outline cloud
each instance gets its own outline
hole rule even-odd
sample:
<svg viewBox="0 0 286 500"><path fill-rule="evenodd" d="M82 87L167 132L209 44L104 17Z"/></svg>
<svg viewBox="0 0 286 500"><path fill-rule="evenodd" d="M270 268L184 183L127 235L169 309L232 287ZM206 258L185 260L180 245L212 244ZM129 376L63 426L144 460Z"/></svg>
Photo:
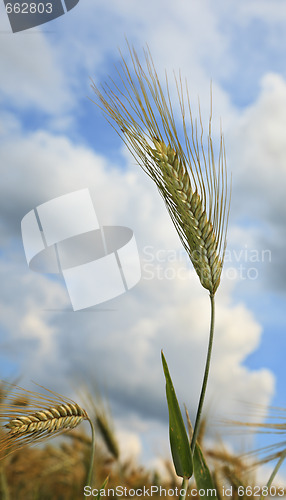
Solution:
<svg viewBox="0 0 286 500"><path fill-rule="evenodd" d="M0 96L4 105L16 106L20 110L26 110L58 116L63 120L63 114L80 113L80 108L76 109L84 100L89 92L89 76L98 82L105 79L110 70L110 64L119 57L117 46L121 49L124 56L129 57L125 37L135 45L138 51L148 43L151 49L160 76L164 76L165 67L171 75L173 70L180 70L189 80L192 94L196 97L200 93L202 111L209 113L209 91L211 77L217 97L216 102L220 101L220 114L228 110L227 96L216 82L218 75L222 76L232 62L227 51L228 41L217 26L217 14L206 2L202 2L199 7L194 4L187 4L180 0L179 5L168 0L162 9L161 3L155 4L149 0L144 5L136 4L130 1L123 2L119 5L115 0L107 4L101 1L97 2L80 3L70 12L58 20L50 23L51 32L32 31L18 35L2 37L3 48L1 52L0 61L5 70L0 85ZM21 36L21 50L19 50L19 36ZM78 34L71 37L69 33ZM112 31L113 37L108 35Z"/></svg>
<svg viewBox="0 0 286 500"><path fill-rule="evenodd" d="M70 89L66 86L64 76L58 59L56 50L51 46L47 37L39 31L30 33L30 35L16 35L2 34L0 41L0 66L5 69L2 74L0 85L0 101L3 107L16 108L23 111L31 108L36 109L38 114L42 112L49 114L60 114L73 107Z"/></svg>
<svg viewBox="0 0 286 500"><path fill-rule="evenodd" d="M122 462L128 461L128 460L132 459L133 461L138 459L142 451L142 445L138 436L136 433L128 431L125 427L124 430L117 431L116 435L119 441L120 457Z"/></svg>
<svg viewBox="0 0 286 500"><path fill-rule="evenodd" d="M47 314L43 307L43 303L48 310L57 307L61 304L63 308L67 303L67 297L64 288L56 282L52 282L38 274L38 280L33 280L33 274L27 271L24 260L16 262L13 258L9 261L2 258L0 265L1 278L5 281L5 287L1 287L1 348L7 358L18 366L17 373L11 372L11 376L27 373L28 377L41 371L43 361L52 359L54 351L54 336L57 332L57 328L47 320Z"/></svg>
<svg viewBox="0 0 286 500"><path fill-rule="evenodd" d="M91 107L80 107L88 91L90 74L99 83L112 71L110 62L117 61L116 45L128 57L123 33L139 50L148 41L160 76L179 67L189 79L191 97L200 94L203 118L209 115L209 81L213 77L214 123L222 115L226 136L228 163L233 173L232 227L230 233L230 249L240 251L245 242L256 249L270 248L276 260L274 289L285 286L283 258L284 228L285 143L284 139L286 90L283 76L267 73L262 80L260 93L253 103L242 111L232 104L235 88L225 82L238 71L247 81L247 76L241 70L248 62L239 60L240 46L233 47L232 26L236 35L240 30L230 10L224 19L225 1L214 7L208 2L194 3L178 2L141 3L112 1L108 5L102 0L86 4L82 2L55 24L56 36L39 32L31 36L9 37L0 57L6 71L0 83L0 98L7 108L1 115L1 194L0 198L2 247L1 270L5 286L1 287L1 319L2 341L7 358L15 363L28 384L30 379L68 395L76 383L94 379L105 388L123 434L130 423L130 446L138 453L154 439L154 429L166 439L167 414L160 351L164 349L180 402L186 402L193 420L199 393L205 360L209 322L209 300L181 249L181 245L156 189L125 151L112 142L100 154L86 145L88 134L100 135L102 123L94 125ZM89 187L101 224L124 224L134 230L141 257L143 280L127 294L97 308L73 313L64 287L60 279L33 273L26 266L21 243L20 223L23 216L36 206L58 196L84 187ZM262 326L244 303L232 302L239 279L231 280L226 274L218 294L216 335L207 404L214 414L238 413L244 399L267 405L274 392L274 375L263 368L249 369L244 360L261 344ZM34 121L43 113L50 121L34 127ZM252 78L257 80L258 66L254 61ZM256 284L266 294L265 282ZM255 44L252 40L250 50L255 53ZM245 14L247 21L254 13Z"/></svg>
<svg viewBox="0 0 286 500"><path fill-rule="evenodd" d="M146 421L150 423L147 434L155 420L165 427L167 422L165 391L159 351L164 350L180 401L186 403L193 419L199 395L205 359L209 324L209 300L187 260L158 192L129 156L125 170L111 166L105 159L86 147L74 144L64 136L41 131L28 134L12 126L11 137L7 136L0 150L6 169L1 188L2 229L6 232L6 253L2 261L2 270L6 287L2 287L2 328L5 332L6 357L17 361L20 374L24 373L26 381L34 380L61 393L70 393L72 386L85 380L96 380L99 385L106 388L112 406L119 416L137 415L137 422ZM141 259L143 280L126 294L96 308L73 313L63 284L59 279L34 273L27 268L20 243L20 219L30 210L42 202L83 187L89 187L98 214L102 223L127 225L133 229L137 240ZM264 404L268 404L274 388L273 375L267 370L250 370L243 365L245 357L260 345L261 327L243 304L231 305L234 282L225 279L218 297L218 318L213 363L208 396L209 404L215 397L219 402L219 413L239 408L240 403L236 401L245 398ZM18 246L11 252L13 242L18 241ZM140 424L134 431L141 433Z"/></svg>
<svg viewBox="0 0 286 500"><path fill-rule="evenodd" d="M228 151L228 161L233 173L232 219L239 224L247 218L248 222L248 228L243 227L244 236L240 235L240 241L257 251L261 258L263 250L269 250L271 262L259 262L263 269L263 274L266 280L264 286L269 285L273 289L279 292L285 292L285 229L286 213L284 188L286 181L286 167L285 158L286 152L285 139L286 117L285 109L286 103L286 81L278 74L266 74L261 81L261 90L255 102L242 113L237 125L227 139Z"/></svg>

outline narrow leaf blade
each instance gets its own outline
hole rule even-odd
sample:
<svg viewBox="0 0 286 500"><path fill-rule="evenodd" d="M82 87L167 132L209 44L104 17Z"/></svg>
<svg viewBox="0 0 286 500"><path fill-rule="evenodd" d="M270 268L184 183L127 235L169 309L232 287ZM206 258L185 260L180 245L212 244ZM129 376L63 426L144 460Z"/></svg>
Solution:
<svg viewBox="0 0 286 500"><path fill-rule="evenodd" d="M184 423L178 402L165 358L162 351L162 361L164 373L166 381L166 392L169 414L169 429L170 443L173 461L177 475L184 478L190 478L193 473L193 461L188 438Z"/></svg>
<svg viewBox="0 0 286 500"><path fill-rule="evenodd" d="M104 491L109 479L109 477L108 475L102 484L98 492L97 496L97 500L100 500L102 496L106 496L105 495Z"/></svg>
<svg viewBox="0 0 286 500"><path fill-rule="evenodd" d="M216 488L214 487L210 472L207 465L200 447L198 444L196 444L194 453L193 458L194 474L197 488L200 492L200 496L199 494L201 500L208 500L212 497L212 500L217 500L217 495Z"/></svg>

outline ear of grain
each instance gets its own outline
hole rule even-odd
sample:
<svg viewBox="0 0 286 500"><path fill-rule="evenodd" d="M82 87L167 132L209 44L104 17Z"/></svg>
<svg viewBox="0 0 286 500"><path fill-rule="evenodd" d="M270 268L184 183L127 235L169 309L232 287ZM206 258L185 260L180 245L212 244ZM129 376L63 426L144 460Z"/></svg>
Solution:
<svg viewBox="0 0 286 500"><path fill-rule="evenodd" d="M119 460L120 452L119 445L116 434L111 411L106 401L104 401L94 381L89 387L87 385L81 396L83 399L85 407L88 408L88 412L92 420L95 424L95 427L101 437L104 444L111 455L115 460Z"/></svg>
<svg viewBox="0 0 286 500"><path fill-rule="evenodd" d="M131 66L122 58L121 65L118 71L119 83L112 80L101 88L93 84L92 87L97 97L96 103L103 111L107 119L116 130L140 165L156 184L165 203L182 242L194 266L202 285L214 295L219 285L223 263L226 240L230 197L228 188L224 144L222 132L220 138L218 158L216 162L211 134L211 116L208 125L208 136L205 142L200 110L198 123L193 120L187 86L183 85L181 77L175 79L177 90L177 107L180 111L180 120L176 122L167 76L163 90L149 51L144 53L146 70L144 70L134 49L129 48Z"/></svg>
<svg viewBox="0 0 286 500"><path fill-rule="evenodd" d="M87 412L73 401L49 390L45 389L48 395L44 395L31 391L26 390L11 384L6 384L11 390L0 404L0 418L3 425L0 436L0 459L16 450L28 444L35 444L48 438L60 433L76 427L84 420L89 420ZM22 404L24 399L25 405Z"/></svg>
<svg viewBox="0 0 286 500"><path fill-rule="evenodd" d="M163 175L162 179L162 183L159 187L160 192L166 201L166 205L188 254L203 286L214 294L219 285L222 268L222 263L217 254L218 244L212 223L209 221L200 196L197 192L193 192L189 175L185 165L179 158L176 152L170 145L166 146L164 142L154 139L154 147L153 152L155 161L159 163Z"/></svg>
<svg viewBox="0 0 286 500"><path fill-rule="evenodd" d="M230 420L222 421L222 424L226 427L232 428L232 433L237 435L243 432L244 435L248 433L253 434L273 434L275 438L274 442L264 447L255 449L240 456L242 460L254 457L253 465L255 466L267 463L272 461L286 458L286 409L270 406L267 410L267 414L263 408L256 405L256 411L258 407L262 412L261 414L257 414L257 417L268 419L268 421L258 422L251 421L250 422ZM282 436L282 440L275 439L277 435ZM251 414L251 419L254 417Z"/></svg>
<svg viewBox="0 0 286 500"><path fill-rule="evenodd" d="M114 430L111 425L106 415L102 412L97 412L96 417L96 424L99 430L103 440L107 448L110 453L115 459L119 459L119 448Z"/></svg>
<svg viewBox="0 0 286 500"><path fill-rule="evenodd" d="M69 403L71 404L64 404L50 408L44 409L35 413L11 419L5 426L15 438L24 434L32 434L34 438L39 434L43 435L43 432L47 434L57 432L60 430L70 429L75 427L85 419L87 418L86 412L77 405Z"/></svg>

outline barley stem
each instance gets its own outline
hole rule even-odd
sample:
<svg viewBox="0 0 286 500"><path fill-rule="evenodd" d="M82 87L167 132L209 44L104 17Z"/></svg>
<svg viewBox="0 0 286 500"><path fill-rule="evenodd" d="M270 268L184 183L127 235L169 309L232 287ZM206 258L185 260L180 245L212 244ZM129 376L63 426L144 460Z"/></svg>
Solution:
<svg viewBox="0 0 286 500"><path fill-rule="evenodd" d="M208 349L204 375L198 407L195 423L194 430L191 443L191 449L192 453L194 453L197 437L199 430L200 421L201 417L204 400L207 386L211 358L213 342L214 333L215 313L215 302L214 295L210 294L211 308L211 314L210 331Z"/></svg>
<svg viewBox="0 0 286 500"><path fill-rule="evenodd" d="M182 484L181 487L179 500L185 500L187 490L188 486L189 480L188 478L183 478Z"/></svg>
<svg viewBox="0 0 286 500"><path fill-rule="evenodd" d="M279 459L274 469L271 474L269 479L266 485L267 488L270 488L274 479L280 468L282 464L286 457L286 451L284 451L284 452ZM268 492L265 496L262 492L260 499L261 500L263 500L268 494Z"/></svg>
<svg viewBox="0 0 286 500"><path fill-rule="evenodd" d="M214 295L210 293L211 309L211 313L210 330L209 339L205 369L204 375L198 407L197 412L194 429L191 442L191 449L193 455L196 443L199 430L200 421L204 402L207 385L212 351L214 333L215 315L215 302ZM189 480L184 478L182 482L181 488L185 493L187 490ZM180 500L185 500L185 495L183 492L180 496Z"/></svg>
<svg viewBox="0 0 286 500"><path fill-rule="evenodd" d="M91 448L91 453L89 467L88 472L86 485L92 487L93 467L94 463L95 447L95 431L94 426L91 420L91 419L88 418L89 423L91 428L92 437Z"/></svg>

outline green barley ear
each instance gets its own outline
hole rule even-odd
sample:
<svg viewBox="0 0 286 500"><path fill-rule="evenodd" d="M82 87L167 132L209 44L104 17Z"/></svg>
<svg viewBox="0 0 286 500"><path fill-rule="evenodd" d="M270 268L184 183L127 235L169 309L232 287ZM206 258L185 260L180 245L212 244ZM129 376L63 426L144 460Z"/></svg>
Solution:
<svg viewBox="0 0 286 500"><path fill-rule="evenodd" d="M202 284L213 296L219 286L224 257L230 198L228 191L224 142L222 132L220 138L218 161L216 165L211 135L211 116L209 121L206 145L200 112L198 122L193 120L187 86L183 85L181 77L175 78L180 115L179 123L175 122L175 117L167 76L165 83L165 93L161 85L149 51L144 52L147 71L144 70L134 49L129 48L132 63L130 69L123 56L118 70L119 84L112 80L99 89L93 82L92 87L97 96L96 104L103 110L107 119L119 134L144 171L154 180L163 199L182 242L192 262Z"/></svg>
<svg viewBox="0 0 286 500"><path fill-rule="evenodd" d="M119 460L119 448L115 433L111 422L108 415L104 412L104 408L96 412L96 424L98 428L104 442L109 452L115 460Z"/></svg>
<svg viewBox="0 0 286 500"><path fill-rule="evenodd" d="M119 444L117 438L111 411L108 404L108 401L104 401L96 385L90 386L92 388L86 387L83 394L81 394L85 405L88 409L89 414L94 424L97 431L110 454L115 460L119 460L120 454Z"/></svg>

